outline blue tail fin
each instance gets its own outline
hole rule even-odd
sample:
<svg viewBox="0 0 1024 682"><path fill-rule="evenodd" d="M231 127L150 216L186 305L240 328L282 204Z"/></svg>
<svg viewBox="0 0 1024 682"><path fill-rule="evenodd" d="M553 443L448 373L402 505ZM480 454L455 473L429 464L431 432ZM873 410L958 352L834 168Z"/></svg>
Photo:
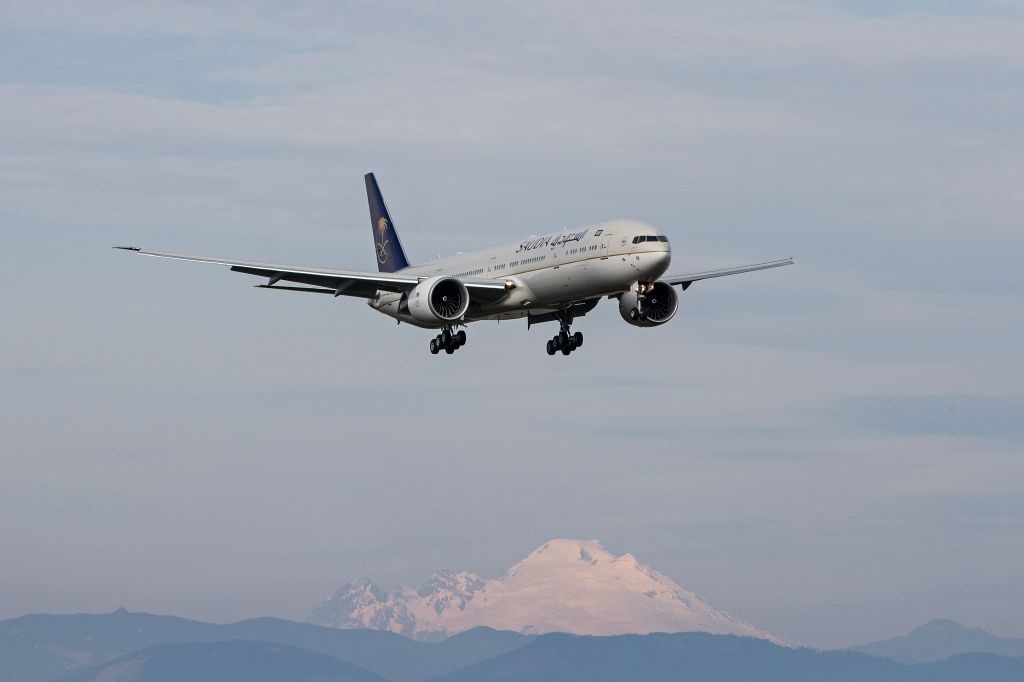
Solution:
<svg viewBox="0 0 1024 682"><path fill-rule="evenodd" d="M373 173L369 173L364 176L366 187L377 259L380 272L395 272L408 266L409 264L390 215L388 211Z"/></svg>

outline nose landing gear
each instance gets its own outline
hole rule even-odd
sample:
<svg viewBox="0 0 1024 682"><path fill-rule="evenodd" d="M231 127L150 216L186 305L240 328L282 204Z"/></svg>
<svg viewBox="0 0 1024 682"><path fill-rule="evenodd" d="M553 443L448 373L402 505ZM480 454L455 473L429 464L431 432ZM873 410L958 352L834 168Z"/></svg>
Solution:
<svg viewBox="0 0 1024 682"><path fill-rule="evenodd" d="M443 331L430 341L429 347L431 354L437 354L442 350L450 355L463 346L467 340L467 336L465 330L460 330L456 332L450 328L445 328Z"/></svg>
<svg viewBox="0 0 1024 682"><path fill-rule="evenodd" d="M652 283L639 282L637 293L637 305L629 311L629 316L632 321L646 321L648 318L647 294L652 291L654 287Z"/></svg>
<svg viewBox="0 0 1024 682"><path fill-rule="evenodd" d="M558 312L561 331L551 339L547 341L546 350L548 355L552 355L560 351L563 355L567 356L572 352L583 345L583 334L579 331L571 333L570 328L572 321L572 313L568 310Z"/></svg>

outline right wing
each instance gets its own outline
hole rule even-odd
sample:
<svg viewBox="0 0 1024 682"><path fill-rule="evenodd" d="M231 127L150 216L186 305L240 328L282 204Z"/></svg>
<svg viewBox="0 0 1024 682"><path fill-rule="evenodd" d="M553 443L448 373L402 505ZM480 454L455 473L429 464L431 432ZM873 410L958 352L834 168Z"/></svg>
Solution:
<svg viewBox="0 0 1024 682"><path fill-rule="evenodd" d="M402 293L410 290L427 277L397 273L367 272L301 267L199 256L177 253L150 251L135 247L114 247L120 249L154 257L208 263L229 266L232 271L268 278L268 283L259 287L292 291L300 291L371 298L380 290ZM487 303L499 300L506 292L506 284L500 280L462 280L474 300ZM302 287L276 286L280 281L300 283L307 286Z"/></svg>
<svg viewBox="0 0 1024 682"><path fill-rule="evenodd" d="M685 290L695 281L755 271L783 266L792 265L793 261L792 257L782 259L741 266L711 270L700 272L660 277L658 281L664 282L670 285L680 285Z"/></svg>

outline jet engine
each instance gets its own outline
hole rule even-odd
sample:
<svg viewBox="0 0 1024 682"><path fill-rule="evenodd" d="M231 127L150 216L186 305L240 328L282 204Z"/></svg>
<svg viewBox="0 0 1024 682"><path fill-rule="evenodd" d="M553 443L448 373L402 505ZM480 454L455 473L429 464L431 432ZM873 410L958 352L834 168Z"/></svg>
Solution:
<svg viewBox="0 0 1024 682"><path fill-rule="evenodd" d="M469 294L465 285L458 278L438 276L420 282L408 295L408 309L411 316L417 321L429 326L438 326L461 319L468 309L469 303Z"/></svg>
<svg viewBox="0 0 1024 682"><path fill-rule="evenodd" d="M678 295L672 286L663 282L655 282L644 298L643 305L638 305L639 297L635 288L623 293L619 299L619 311L622 318L632 325L642 327L658 326L667 322L675 315L678 307Z"/></svg>

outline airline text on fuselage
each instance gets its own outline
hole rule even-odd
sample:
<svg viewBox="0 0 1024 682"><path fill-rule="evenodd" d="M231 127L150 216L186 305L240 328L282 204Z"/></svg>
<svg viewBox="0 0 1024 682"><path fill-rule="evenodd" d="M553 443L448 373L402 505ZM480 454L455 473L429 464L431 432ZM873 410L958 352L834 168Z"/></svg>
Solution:
<svg viewBox="0 0 1024 682"><path fill-rule="evenodd" d="M582 240L589 231L589 229L576 232L559 235L554 237L550 236L535 238L522 242L516 252L528 251L547 246L553 249L569 242Z"/></svg>

